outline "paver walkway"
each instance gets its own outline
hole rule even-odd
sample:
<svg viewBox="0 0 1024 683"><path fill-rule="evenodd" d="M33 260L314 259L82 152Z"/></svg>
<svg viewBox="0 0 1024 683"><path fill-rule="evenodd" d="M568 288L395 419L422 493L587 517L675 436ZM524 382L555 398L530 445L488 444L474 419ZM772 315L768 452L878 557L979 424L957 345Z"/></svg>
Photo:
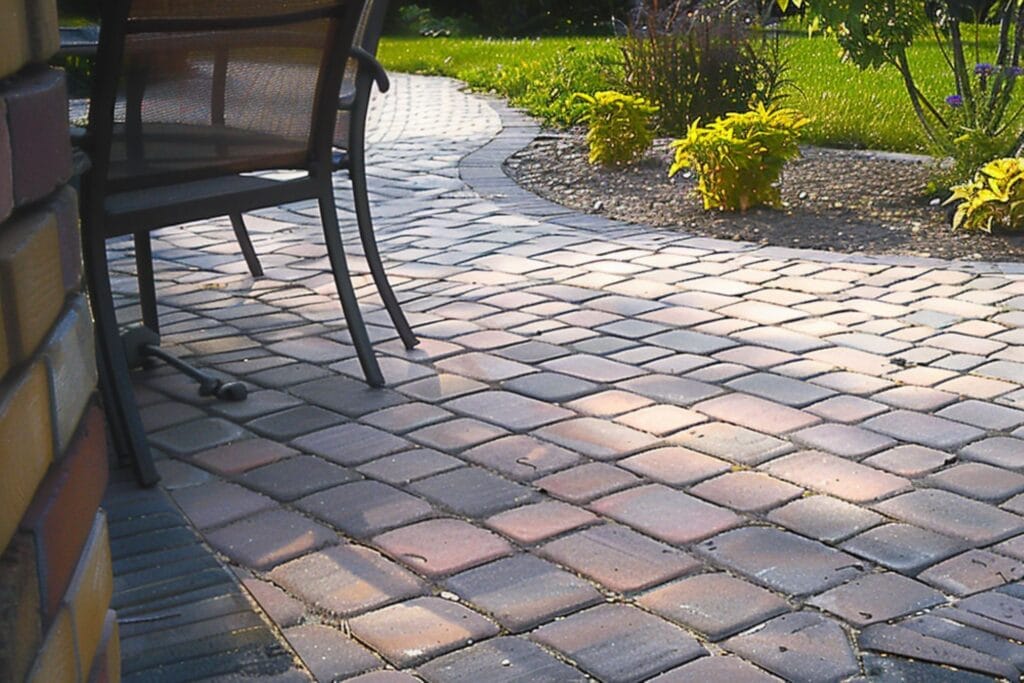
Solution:
<svg viewBox="0 0 1024 683"><path fill-rule="evenodd" d="M532 123L443 79L395 76L395 87L375 107L370 169L377 227L389 271L423 344L414 353L402 350L365 274L359 289L389 384L383 391L365 388L338 307L312 205L266 212L250 222L268 277L250 279L225 221L164 231L155 243L165 342L258 389L241 405L199 401L189 383L163 368L141 375L139 395L167 488L205 538L230 563L315 676L324 681L365 674L363 681L643 680L675 681L944 680L1019 678L1024 658L1024 278L1022 266L851 257L702 239L574 214L515 187L501 172L500 161L537 132ZM128 243L114 247L124 273L131 272ZM339 204L348 206L347 183L339 177ZM127 276L115 287L132 292Z"/></svg>

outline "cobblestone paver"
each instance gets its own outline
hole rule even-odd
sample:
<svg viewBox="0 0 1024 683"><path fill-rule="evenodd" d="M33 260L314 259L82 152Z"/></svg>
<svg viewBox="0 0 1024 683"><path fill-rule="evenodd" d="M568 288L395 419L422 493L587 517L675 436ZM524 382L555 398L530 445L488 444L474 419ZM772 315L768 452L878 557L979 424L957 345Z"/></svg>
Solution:
<svg viewBox="0 0 1024 683"><path fill-rule="evenodd" d="M455 81L396 75L392 92L374 102L369 171L376 224L388 271L422 344L406 352L390 327L352 235L347 180L338 177L338 195L357 288L389 384L385 390L365 387L336 300L314 206L306 203L263 212L248 221L267 277L249 278L226 219L161 232L154 243L165 345L255 389L248 402L234 405L208 403L166 367L139 374L139 400L174 498L243 581L320 681L367 675L359 680L499 681L582 680L952 680L1021 675L1024 664L1024 265L842 255L712 240L576 214L516 187L502 174L501 161L538 133L533 123L493 102L461 92ZM135 311L129 242L112 245L126 317Z"/></svg>

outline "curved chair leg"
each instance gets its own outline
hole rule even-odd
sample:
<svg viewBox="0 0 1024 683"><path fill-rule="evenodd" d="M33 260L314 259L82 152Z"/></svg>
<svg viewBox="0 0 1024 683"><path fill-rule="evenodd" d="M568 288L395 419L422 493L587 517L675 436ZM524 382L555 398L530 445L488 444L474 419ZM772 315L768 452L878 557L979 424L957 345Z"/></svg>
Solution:
<svg viewBox="0 0 1024 683"><path fill-rule="evenodd" d="M145 436L120 338L111 291L104 238L85 225L83 231L83 254L97 338L97 360L104 383L103 392L108 419L115 433L115 443L124 449L124 453L133 463L138 481L145 486L152 486L159 480ZM84 215L83 222L89 221Z"/></svg>
<svg viewBox="0 0 1024 683"><path fill-rule="evenodd" d="M159 333L159 322L156 298L151 241L150 235L147 231L133 234L135 250L136 270L143 324L154 332Z"/></svg>
<svg viewBox="0 0 1024 683"><path fill-rule="evenodd" d="M349 174L351 181L360 237L364 250L364 254L372 276L382 300L399 335L407 349L413 349L419 342L406 319L385 273L375 238L368 198L363 151L360 144L358 150L355 144L350 152L350 165Z"/></svg>
<svg viewBox="0 0 1024 683"><path fill-rule="evenodd" d="M341 239L341 235L338 223L330 173L326 173L321 187L318 199L324 233L334 278L350 333L367 382L372 386L379 387L384 385L384 379L376 359L353 289Z"/></svg>
<svg viewBox="0 0 1024 683"><path fill-rule="evenodd" d="M230 218L233 230L242 252L250 272L253 277L262 277L264 273L244 223L244 219L240 213L231 213Z"/></svg>

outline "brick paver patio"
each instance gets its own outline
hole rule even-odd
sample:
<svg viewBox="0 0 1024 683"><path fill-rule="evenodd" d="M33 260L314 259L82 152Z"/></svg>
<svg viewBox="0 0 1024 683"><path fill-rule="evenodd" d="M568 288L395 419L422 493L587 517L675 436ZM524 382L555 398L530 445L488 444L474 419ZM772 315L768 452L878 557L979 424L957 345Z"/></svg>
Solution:
<svg viewBox="0 0 1024 683"><path fill-rule="evenodd" d="M414 352L403 351L356 253L351 257L389 387L374 391L363 385L330 279L314 207L298 205L263 213L250 224L268 276L250 279L226 221L163 231L155 244L165 344L251 386L252 397L239 405L201 401L187 381L164 368L139 375L139 397L166 487L210 545L224 557L317 679L465 681L631 681L904 680L1018 679L1024 665L1024 325L1024 266L851 256L709 240L576 214L518 189L502 174L501 161L538 132L531 122L446 80L396 75L393 91L375 102L370 171L377 229L389 272L422 343ZM114 283L131 307L130 243L112 247L125 276ZM339 205L349 206L347 181L338 177Z"/></svg>

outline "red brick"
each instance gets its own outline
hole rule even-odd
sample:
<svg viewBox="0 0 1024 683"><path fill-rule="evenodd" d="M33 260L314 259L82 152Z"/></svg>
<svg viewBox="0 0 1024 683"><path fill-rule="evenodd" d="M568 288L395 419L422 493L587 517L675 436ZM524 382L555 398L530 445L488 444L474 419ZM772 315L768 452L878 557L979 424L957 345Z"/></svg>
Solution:
<svg viewBox="0 0 1024 683"><path fill-rule="evenodd" d="M59 315L64 302L64 291L62 280L54 275L61 272L61 265L56 216L45 207L30 211L7 223L0 235L0 284L3 294L3 311L7 332L11 366L28 358L38 347Z"/></svg>
<svg viewBox="0 0 1024 683"><path fill-rule="evenodd" d="M652 404L652 400L635 394L619 390L609 390L600 393L584 397L567 404L567 407L578 412L599 417L611 417Z"/></svg>
<svg viewBox="0 0 1024 683"><path fill-rule="evenodd" d="M6 547L19 523L53 458L53 441L51 427L48 383L44 363L37 362L11 383L0 389L0 472L5 473L0 479L0 547Z"/></svg>
<svg viewBox="0 0 1024 683"><path fill-rule="evenodd" d="M349 617L389 603L419 595L426 591L426 586L419 578L372 550L358 546L345 544L315 552L276 567L270 574L270 578L307 603L341 617Z"/></svg>
<svg viewBox="0 0 1024 683"><path fill-rule="evenodd" d="M10 90L6 96L12 148L15 205L21 205L42 198L69 179L71 174L71 152L68 125L67 96L64 73L57 70L44 70L17 81L17 87Z"/></svg>
<svg viewBox="0 0 1024 683"><path fill-rule="evenodd" d="M40 597L35 550L31 537L26 534L18 534L0 557L0 640L4 645L0 650L0 681L23 681L39 648L44 632L41 623Z"/></svg>
<svg viewBox="0 0 1024 683"><path fill-rule="evenodd" d="M42 483L21 524L21 528L33 535L38 558L43 619L45 628L56 613L93 525L92 515L98 508L105 492L108 476L107 446L103 412L94 405L87 414L73 440L68 452L57 468L51 470Z"/></svg>
<svg viewBox="0 0 1024 683"><path fill-rule="evenodd" d="M490 621L460 604L435 597L421 597L354 618L348 622L353 634L376 650L391 663L400 668L412 665L497 633L499 629Z"/></svg>
<svg viewBox="0 0 1024 683"><path fill-rule="evenodd" d="M422 522L385 533L373 539L374 544L396 559L406 564L419 573L434 577L461 571L511 553L513 549L505 540L491 532L477 528L462 520L450 519L436 519Z"/></svg>
<svg viewBox="0 0 1024 683"><path fill-rule="evenodd" d="M741 471L728 473L701 483L691 489L691 493L704 499L731 509L743 512L761 512L781 505L800 496L804 493L803 489L778 480L759 472Z"/></svg>
<svg viewBox="0 0 1024 683"><path fill-rule="evenodd" d="M242 580L243 585L266 614L278 627L285 628L296 625L301 621L306 613L306 606L301 602L290 596L275 585L268 581L252 578L247 578Z"/></svg>

